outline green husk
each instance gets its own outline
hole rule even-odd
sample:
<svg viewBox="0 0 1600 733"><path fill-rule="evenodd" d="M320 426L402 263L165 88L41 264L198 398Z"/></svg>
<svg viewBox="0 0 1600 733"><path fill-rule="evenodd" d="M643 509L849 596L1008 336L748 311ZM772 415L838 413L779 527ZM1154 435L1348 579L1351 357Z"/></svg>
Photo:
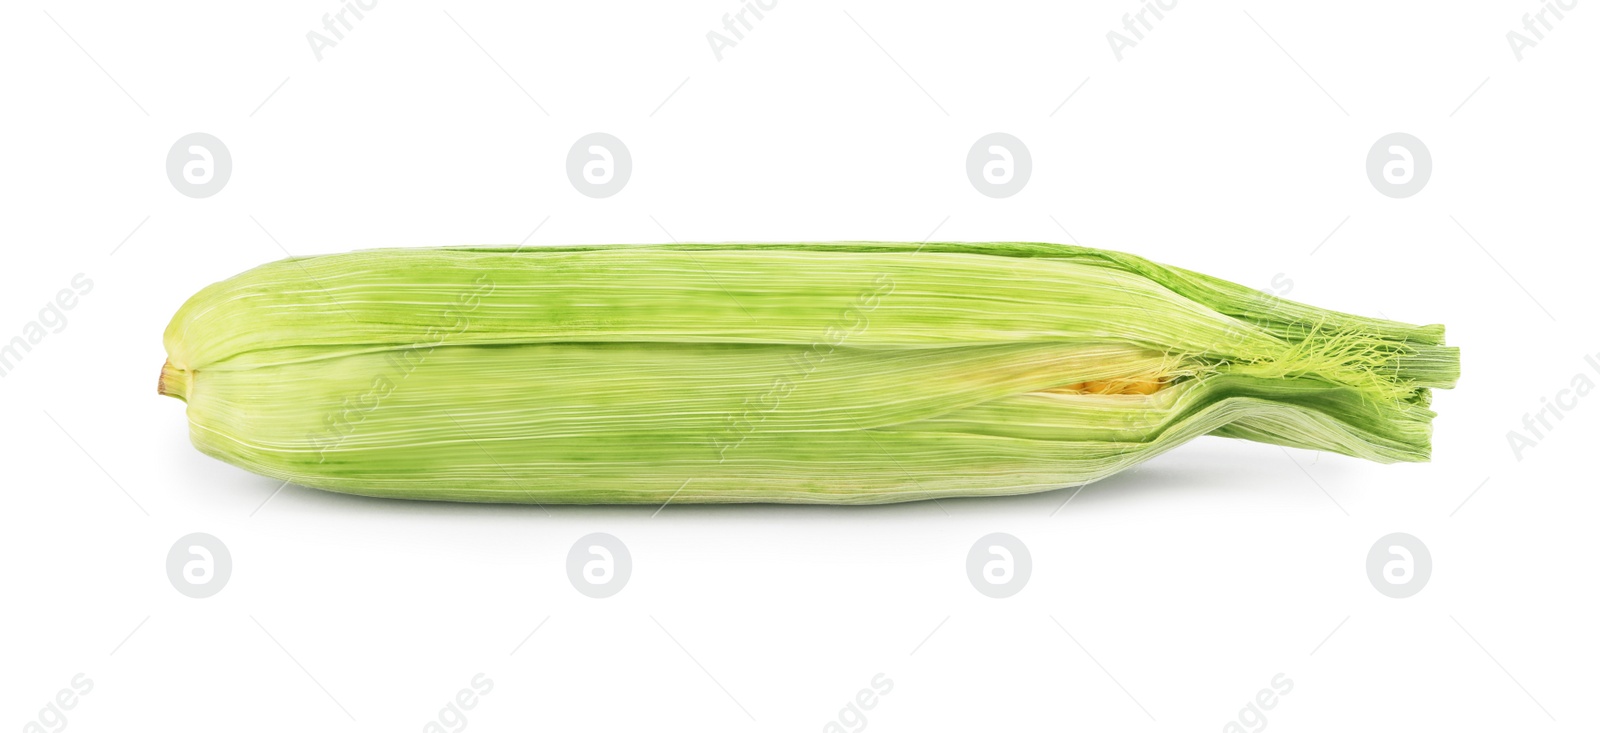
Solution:
<svg viewBox="0 0 1600 733"><path fill-rule="evenodd" d="M1430 389L1452 387L1458 375L1458 351L1443 344L1443 329L1353 316L1282 300L1222 280L1110 251L1036 243L798 243L382 250L282 260L208 287L186 302L168 327L161 391L187 400L192 441L207 454L273 478L349 493L423 499L539 503L786 502L872 503L1048 490L1096 480L1206 434L1335 452L1381 462L1427 460L1431 433ZM1098 394L1084 384L1140 385L1153 394Z"/></svg>

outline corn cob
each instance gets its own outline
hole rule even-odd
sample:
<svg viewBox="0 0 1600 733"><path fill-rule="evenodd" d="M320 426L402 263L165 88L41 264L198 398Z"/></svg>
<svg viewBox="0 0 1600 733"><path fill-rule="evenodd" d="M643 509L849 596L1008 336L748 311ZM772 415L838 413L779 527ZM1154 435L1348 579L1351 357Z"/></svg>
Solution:
<svg viewBox="0 0 1600 733"><path fill-rule="evenodd" d="M1458 350L1443 345L1443 330L1333 312L1271 297L1231 282L1109 251L1038 243L798 243L379 250L281 260L205 288L183 305L164 333L167 353L158 391L186 401L192 441L202 452L260 474L311 487L376 496L459 501L569 503L756 502L871 503L1050 490L1095 481L1205 434L1335 452L1382 462L1427 460L1431 433L1430 388L1450 388L1458 376Z"/></svg>

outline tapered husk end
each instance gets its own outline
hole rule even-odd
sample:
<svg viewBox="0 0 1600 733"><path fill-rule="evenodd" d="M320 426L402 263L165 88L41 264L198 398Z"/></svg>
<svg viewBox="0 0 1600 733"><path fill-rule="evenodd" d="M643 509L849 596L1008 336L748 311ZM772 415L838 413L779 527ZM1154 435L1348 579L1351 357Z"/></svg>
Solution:
<svg viewBox="0 0 1600 733"><path fill-rule="evenodd" d="M169 360L163 365L158 383L158 394L175 397L186 402L191 380L191 373L173 366Z"/></svg>

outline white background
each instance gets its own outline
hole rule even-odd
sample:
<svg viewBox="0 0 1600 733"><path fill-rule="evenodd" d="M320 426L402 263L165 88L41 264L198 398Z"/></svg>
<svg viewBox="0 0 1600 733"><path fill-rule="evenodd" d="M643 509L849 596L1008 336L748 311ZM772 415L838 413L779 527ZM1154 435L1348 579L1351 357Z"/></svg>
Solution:
<svg viewBox="0 0 1600 733"><path fill-rule="evenodd" d="M421 730L480 672L495 685L466 716L471 729L822 730L880 672L895 685L866 716L869 729L1222 730L1280 672L1295 685L1265 717L1278 730L1575 730L1595 728L1595 445L1600 396L1587 396L1517 461L1506 435L1581 374L1600 383L1583 356L1600 353L1594 298L1598 10L1581 2L1518 61L1505 38L1537 3L1180 4L1119 61L1105 38L1139 3L780 3L718 62L706 38L739 3L382 3L318 61L305 38L337 3L8 3L0 13L4 265L0 269L0 341L12 338L80 271L95 287L0 383L4 621L0 626L0 725L21 730L80 672L94 684L65 715L72 730ZM1460 388L1438 394L1434 462L1391 466L1209 437L1078 493L876 507L523 508L378 501L287 487L204 457L189 446L182 403L154 394L165 323L201 286L282 256L389 246L751 240L920 239L1066 241L1128 251L1266 289L1279 276L1297 301L1417 323L1445 323L1464 356ZM564 575L568 548L588 532L614 533L632 550L633 577L620 594L600 601L577 594ZM1018 136L1032 150L1033 180L1011 199L979 196L963 172L968 147L995 130ZM580 196L563 172L568 146L595 130L617 135L633 152L633 179L609 199ZM1028 587L1004 601L980 596L964 574L971 543L991 531L1021 537L1035 560ZM164 574L169 546L196 530L221 537L234 557L229 585L205 601L180 596ZM1411 532L1431 548L1434 575L1418 596L1394 601L1368 583L1365 555L1379 536ZM231 182L210 199L182 197L164 175L168 147L195 130L218 136L234 157ZM1380 196L1363 170L1373 141L1396 130L1418 136L1432 152L1432 181L1411 199Z"/></svg>

